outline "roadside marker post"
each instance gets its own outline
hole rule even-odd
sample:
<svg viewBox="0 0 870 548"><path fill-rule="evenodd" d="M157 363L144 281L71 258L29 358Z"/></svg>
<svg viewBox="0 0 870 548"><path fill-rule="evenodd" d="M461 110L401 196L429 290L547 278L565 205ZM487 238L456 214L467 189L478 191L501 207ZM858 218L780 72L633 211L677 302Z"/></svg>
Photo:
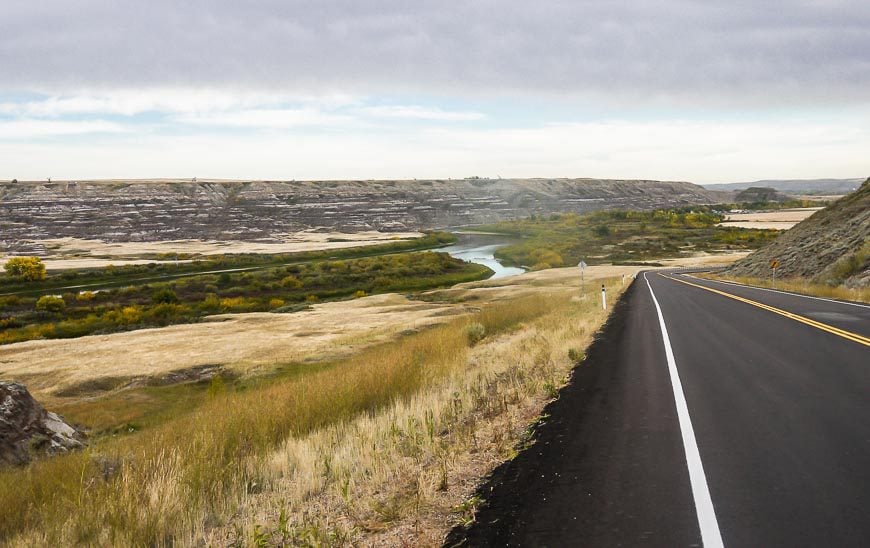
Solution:
<svg viewBox="0 0 870 548"><path fill-rule="evenodd" d="M585 269L587 265L582 259L578 264L579 269L580 267L581 273L581 294L582 296L585 292Z"/></svg>
<svg viewBox="0 0 870 548"><path fill-rule="evenodd" d="M604 284L602 284L601 292L602 298L602 307L605 311L607 309L606 298L606 289Z"/></svg>
<svg viewBox="0 0 870 548"><path fill-rule="evenodd" d="M770 261L770 267L772 270L772 282L775 287L776 275L776 269L780 266L780 262L778 259L774 259Z"/></svg>

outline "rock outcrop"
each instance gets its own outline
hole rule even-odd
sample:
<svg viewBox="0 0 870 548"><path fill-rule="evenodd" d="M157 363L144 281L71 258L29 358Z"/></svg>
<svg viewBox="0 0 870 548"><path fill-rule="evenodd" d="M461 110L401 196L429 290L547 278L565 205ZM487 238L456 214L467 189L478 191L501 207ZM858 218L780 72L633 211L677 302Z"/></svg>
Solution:
<svg viewBox="0 0 870 548"><path fill-rule="evenodd" d="M370 230L401 231L472 225L553 212L579 212L610 208L645 209L723 202L722 195L690 183L676 182L583 179L471 179L455 180L373 181L235 181L104 181L0 183L0 252L42 254L35 240L64 237L95 239L113 242L189 239L268 241L286 233L320 227L347 232Z"/></svg>
<svg viewBox="0 0 870 548"><path fill-rule="evenodd" d="M829 205L784 233L769 244L734 264L726 273L739 276L765 277L770 275L770 261L779 260L777 275L784 277L800 277L823 283L842 284L852 287L870 286L870 178L859 189Z"/></svg>
<svg viewBox="0 0 870 548"><path fill-rule="evenodd" d="M19 383L0 381L0 466L26 464L36 455L53 455L85 447L85 438L82 432L66 423L63 418L54 413L46 411L31 395L25 386Z"/></svg>

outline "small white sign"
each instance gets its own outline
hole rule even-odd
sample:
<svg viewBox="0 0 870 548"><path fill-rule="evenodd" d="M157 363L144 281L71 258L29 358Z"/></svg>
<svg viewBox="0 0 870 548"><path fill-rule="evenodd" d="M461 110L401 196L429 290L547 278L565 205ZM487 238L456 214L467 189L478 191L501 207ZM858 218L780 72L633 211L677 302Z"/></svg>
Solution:
<svg viewBox="0 0 870 548"><path fill-rule="evenodd" d="M578 264L577 266L582 270L584 270L587 266L587 264L583 261L581 260Z"/></svg>

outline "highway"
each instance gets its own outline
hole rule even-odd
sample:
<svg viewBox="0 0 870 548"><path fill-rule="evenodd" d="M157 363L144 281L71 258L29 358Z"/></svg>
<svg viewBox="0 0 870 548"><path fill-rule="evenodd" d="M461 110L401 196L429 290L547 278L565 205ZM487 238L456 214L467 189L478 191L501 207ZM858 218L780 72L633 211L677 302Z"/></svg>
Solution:
<svg viewBox="0 0 870 548"><path fill-rule="evenodd" d="M621 300L602 333L557 400L550 404L530 446L498 468L479 492L483 500L473 526L451 531L446 546L724 546L733 547L870 546L870 307L704 280L677 272L647 273L638 277Z"/></svg>

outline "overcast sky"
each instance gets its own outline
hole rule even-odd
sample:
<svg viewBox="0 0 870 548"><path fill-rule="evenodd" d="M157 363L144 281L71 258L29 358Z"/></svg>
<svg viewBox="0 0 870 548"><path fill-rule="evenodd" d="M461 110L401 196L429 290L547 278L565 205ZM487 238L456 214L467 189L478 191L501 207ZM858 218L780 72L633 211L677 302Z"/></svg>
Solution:
<svg viewBox="0 0 870 548"><path fill-rule="evenodd" d="M347 1L4 0L0 25L0 179L186 177L310 179L496 176L511 177L550 176L670 179L715 182L776 178L867 177L870 167L870 2L844 0L616 1Z"/></svg>

